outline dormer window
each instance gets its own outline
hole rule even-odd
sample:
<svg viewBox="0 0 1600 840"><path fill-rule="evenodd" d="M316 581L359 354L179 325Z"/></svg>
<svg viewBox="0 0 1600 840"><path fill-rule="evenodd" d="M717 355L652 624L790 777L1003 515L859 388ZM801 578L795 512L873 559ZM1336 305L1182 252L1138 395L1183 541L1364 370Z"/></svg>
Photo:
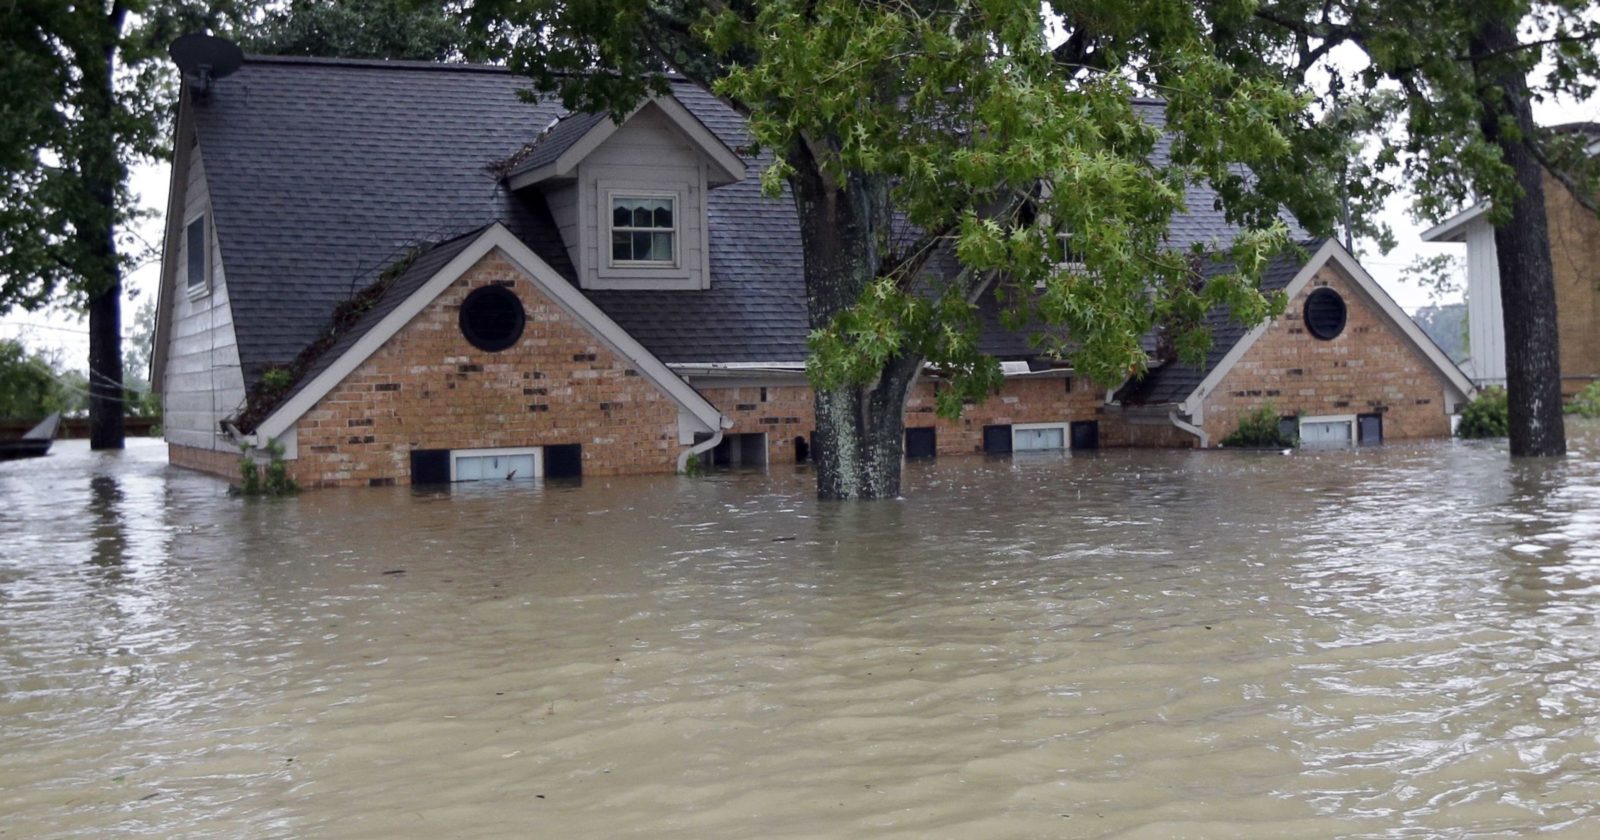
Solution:
<svg viewBox="0 0 1600 840"><path fill-rule="evenodd" d="M618 267L674 266L678 264L677 252L676 195L612 195L611 200L611 266Z"/></svg>

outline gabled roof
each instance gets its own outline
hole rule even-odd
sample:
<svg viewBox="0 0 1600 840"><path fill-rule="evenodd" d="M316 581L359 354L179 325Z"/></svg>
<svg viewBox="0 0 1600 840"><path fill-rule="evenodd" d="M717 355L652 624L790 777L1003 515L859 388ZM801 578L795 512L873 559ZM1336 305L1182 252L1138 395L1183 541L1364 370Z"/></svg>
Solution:
<svg viewBox="0 0 1600 840"><path fill-rule="evenodd" d="M711 433L725 426L721 413L599 309L498 222L474 233L445 243L418 256L407 269L393 279L381 298L309 366L296 387L254 430L260 440L271 440L281 435L466 272L488 254L498 251L516 266L549 298L582 324L675 401L682 411L700 422Z"/></svg>
<svg viewBox="0 0 1600 840"><path fill-rule="evenodd" d="M572 177L576 174L578 164L622 126L604 114L567 114L527 146L525 157L511 167L505 178L512 189L522 189L548 180ZM678 132L708 163L708 185L715 188L744 179L746 168L740 157L685 108L671 97L653 96L633 110L623 124L647 108L658 110Z"/></svg>
<svg viewBox="0 0 1600 840"><path fill-rule="evenodd" d="M1465 399L1475 393L1472 384L1463 373L1338 241L1330 239L1312 239L1300 243L1303 252L1288 252L1272 258L1262 276L1262 291L1282 291L1292 300L1324 266L1333 265L1394 326ZM1172 361L1147 373L1142 379L1124 386L1114 397L1126 405L1171 405L1195 416L1198 424L1201 402L1266 332L1272 320L1249 328L1232 319L1225 307L1209 312L1205 324L1212 328L1213 342L1201 367ZM1206 267L1207 276L1217 276L1234 270L1228 263L1214 263Z"/></svg>
<svg viewBox="0 0 1600 840"><path fill-rule="evenodd" d="M1490 208L1489 203L1483 202L1474 205L1454 215L1435 226L1421 233L1421 240L1429 242L1464 242L1468 231L1480 219L1484 219Z"/></svg>
<svg viewBox="0 0 1600 840"><path fill-rule="evenodd" d="M559 158L609 120L569 116L554 99L524 100L528 82L502 68L456 64L250 57L236 74L215 81L204 102L183 102L204 155L214 224L233 312L245 382L254 382L268 365L288 363L328 329L334 309L417 243L442 241L499 221L558 274L575 284L575 273L548 208L536 190L515 191L501 179L501 163L553 126L529 154ZM692 291L584 290L583 294L656 356L667 363L791 363L805 359L809 334L798 219L788 192L768 199L753 176L707 193L710 288ZM743 117L705 91L684 81L673 81L671 98L656 100L666 110L678 105L725 150L741 150L749 142ZM1172 246L1230 241L1236 229L1216 210L1212 190L1194 186L1186 197L1189 211L1171 220ZM984 347L1022 352L1026 341L991 328ZM741 156L741 164L754 171L772 163L769 154ZM1143 101L1134 106L1152 122L1161 122L1160 105ZM1157 166L1167 162L1171 142L1162 139L1152 157Z"/></svg>

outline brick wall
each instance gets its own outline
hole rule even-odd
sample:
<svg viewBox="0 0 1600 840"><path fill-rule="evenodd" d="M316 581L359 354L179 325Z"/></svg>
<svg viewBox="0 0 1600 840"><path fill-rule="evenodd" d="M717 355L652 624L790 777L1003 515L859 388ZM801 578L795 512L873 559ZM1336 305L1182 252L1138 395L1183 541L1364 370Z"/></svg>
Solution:
<svg viewBox="0 0 1600 840"><path fill-rule="evenodd" d="M934 426L939 454L982 452L982 430L984 425L1102 420L1102 445L1119 445L1114 438L1116 431L1101 414L1104 393L1082 378L1073 378L1070 393L1065 378L1009 379L1001 392L979 405L968 405L959 419L951 422L935 414L935 383L921 380L908 397L905 419L907 428ZM808 385L719 387L697 383L697 390L736 423L727 434L766 433L769 464L794 463L794 438L808 438L815 428L813 395Z"/></svg>
<svg viewBox="0 0 1600 840"><path fill-rule="evenodd" d="M1354 286L1330 266L1321 270L1205 400L1203 424L1213 446L1237 429L1239 417L1271 401L1282 416L1301 412L1307 416L1382 413L1385 440L1449 436L1450 426L1445 403L1446 384L1440 374ZM1331 341L1318 340L1305 330L1301 317L1305 300L1314 289L1325 286L1335 289L1345 300L1348 315L1344 331Z"/></svg>
<svg viewBox="0 0 1600 840"><path fill-rule="evenodd" d="M306 487L410 482L410 452L414 449L459 449L581 444L585 475L672 472L676 467L678 406L499 255L491 254L460 278L306 414L297 424L298 452L294 476ZM478 350L464 339L458 325L460 303L472 289L491 284L507 286L521 298L527 314L526 328L518 344L497 354Z"/></svg>
<svg viewBox="0 0 1600 840"><path fill-rule="evenodd" d="M168 460L171 465L208 473L234 481L239 481L239 464L242 456L236 451L231 452L203 449L190 446L168 443Z"/></svg>
<svg viewBox="0 0 1600 840"><path fill-rule="evenodd" d="M1563 392L1569 395L1581 389L1600 374L1600 220L1575 200L1564 186L1546 174L1544 184L1557 301Z"/></svg>

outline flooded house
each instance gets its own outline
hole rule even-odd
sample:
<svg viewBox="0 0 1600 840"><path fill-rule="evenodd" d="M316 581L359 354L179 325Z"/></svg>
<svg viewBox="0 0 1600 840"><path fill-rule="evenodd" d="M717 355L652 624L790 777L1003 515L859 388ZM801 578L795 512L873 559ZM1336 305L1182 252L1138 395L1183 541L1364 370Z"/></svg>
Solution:
<svg viewBox="0 0 1600 840"><path fill-rule="evenodd" d="M521 98L526 81L498 67L352 60L252 57L235 73L184 93L177 120L153 374L164 395L170 463L224 475L236 472L241 446L280 445L296 479L306 486L383 485L514 477L671 473L696 458L720 466L790 463L806 459L815 423L804 368L808 335L798 222L790 199L763 197L756 176L768 159L747 154L743 119L706 92L681 81L619 122ZM1443 436L1473 386L1337 242L1308 239L1302 252L1274 260L1263 283L1291 300L1283 316L1250 329L1214 315L1215 345L1203 366L1156 359L1146 377L1107 391L1033 350L1026 336L1000 329L993 295L986 296L983 348L1003 361L1005 385L954 422L934 414L935 376L915 385L906 410L907 456L1126 446L1214 447L1245 412L1270 403L1307 440L1350 443ZM1203 194L1171 228L1173 248L1228 240L1232 229ZM1139 103L1156 119L1159 103Z"/></svg>
<svg viewBox="0 0 1600 840"><path fill-rule="evenodd" d="M1600 379L1600 331L1593 326L1600 322L1600 220L1574 197L1571 191L1546 170L1543 183L1551 262L1554 275L1562 393L1567 399ZM1506 344L1494 228L1489 219L1490 204L1478 202L1421 234L1423 241L1465 243L1469 343L1471 356L1467 364L1474 382L1481 387L1506 386ZM1588 122L1550 127L1550 131L1585 138L1589 155L1600 155L1600 123Z"/></svg>

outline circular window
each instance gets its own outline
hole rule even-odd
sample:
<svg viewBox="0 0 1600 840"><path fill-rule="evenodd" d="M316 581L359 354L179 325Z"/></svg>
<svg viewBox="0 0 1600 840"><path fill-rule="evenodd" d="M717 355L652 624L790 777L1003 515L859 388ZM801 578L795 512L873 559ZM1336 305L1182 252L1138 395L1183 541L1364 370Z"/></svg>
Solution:
<svg viewBox="0 0 1600 840"><path fill-rule="evenodd" d="M489 352L497 352L513 346L521 337L525 324L525 313L521 302L514 292L504 286L485 286L472 291L462 303L459 320L462 333L473 346Z"/></svg>
<svg viewBox="0 0 1600 840"><path fill-rule="evenodd" d="M1347 312L1346 305L1341 296L1331 288L1324 287L1314 290L1307 299L1304 307L1303 316L1306 327L1313 336L1322 340L1331 340L1341 334L1346 324Z"/></svg>

